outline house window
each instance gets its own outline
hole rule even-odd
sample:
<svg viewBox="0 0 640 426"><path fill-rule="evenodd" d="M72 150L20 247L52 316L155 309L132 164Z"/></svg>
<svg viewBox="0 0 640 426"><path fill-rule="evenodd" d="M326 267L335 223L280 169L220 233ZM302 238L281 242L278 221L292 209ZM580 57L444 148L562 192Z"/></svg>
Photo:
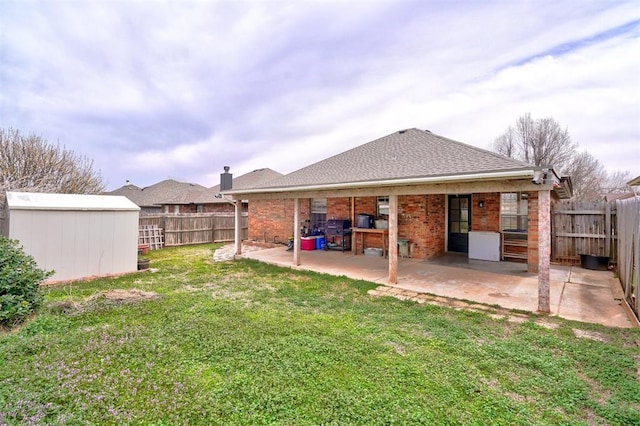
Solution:
<svg viewBox="0 0 640 426"><path fill-rule="evenodd" d="M326 198L315 198L311 200L311 204L310 225L312 230L318 229L323 230L326 222L327 202Z"/></svg>
<svg viewBox="0 0 640 426"><path fill-rule="evenodd" d="M378 196L377 201L377 209L378 217L383 216L388 216L389 214L389 196Z"/></svg>
<svg viewBox="0 0 640 426"><path fill-rule="evenodd" d="M501 228L502 231L522 232L527 232L528 226L528 194L519 192L517 193L501 193L501 200L500 210Z"/></svg>
<svg viewBox="0 0 640 426"><path fill-rule="evenodd" d="M175 214L179 214L180 212L180 206L178 205L174 205L174 212Z"/></svg>
<svg viewBox="0 0 640 426"><path fill-rule="evenodd" d="M196 205L196 213L203 213L203 205Z"/></svg>

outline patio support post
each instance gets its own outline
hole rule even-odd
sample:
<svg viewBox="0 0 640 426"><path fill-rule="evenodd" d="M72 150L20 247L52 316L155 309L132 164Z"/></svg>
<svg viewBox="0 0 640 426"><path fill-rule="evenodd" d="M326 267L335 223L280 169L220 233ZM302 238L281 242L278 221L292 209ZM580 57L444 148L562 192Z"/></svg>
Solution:
<svg viewBox="0 0 640 426"><path fill-rule="evenodd" d="M545 313L550 313L550 265L551 249L550 238L551 229L550 222L550 191L538 191L538 311Z"/></svg>
<svg viewBox="0 0 640 426"><path fill-rule="evenodd" d="M397 236L398 230L398 214L397 210L398 200L398 196L394 194L389 196L389 237L388 256L389 284L397 284L398 254Z"/></svg>
<svg viewBox="0 0 640 426"><path fill-rule="evenodd" d="M236 255L241 255L242 239L242 200L235 200L234 204L235 208L235 218L234 241L234 249Z"/></svg>
<svg viewBox="0 0 640 426"><path fill-rule="evenodd" d="M300 205L299 198L295 198L294 200L294 237L293 260L293 266L300 266L300 237L301 239L300 230Z"/></svg>

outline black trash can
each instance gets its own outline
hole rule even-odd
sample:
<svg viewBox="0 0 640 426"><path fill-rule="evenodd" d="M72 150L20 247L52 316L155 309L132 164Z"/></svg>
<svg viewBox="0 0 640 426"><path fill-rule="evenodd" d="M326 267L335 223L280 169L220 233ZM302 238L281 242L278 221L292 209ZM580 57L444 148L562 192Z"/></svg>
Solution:
<svg viewBox="0 0 640 426"><path fill-rule="evenodd" d="M609 263L610 257L608 256L601 256L585 254L580 254L581 262L581 267L585 269L596 270L608 270Z"/></svg>

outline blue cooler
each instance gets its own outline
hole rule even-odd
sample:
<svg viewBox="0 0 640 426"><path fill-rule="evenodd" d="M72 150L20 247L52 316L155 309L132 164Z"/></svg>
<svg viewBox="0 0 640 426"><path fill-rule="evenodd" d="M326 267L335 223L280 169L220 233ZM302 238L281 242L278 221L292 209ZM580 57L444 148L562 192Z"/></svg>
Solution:
<svg viewBox="0 0 640 426"><path fill-rule="evenodd" d="M326 241L325 237L321 235L316 237L316 249L319 250L324 250Z"/></svg>

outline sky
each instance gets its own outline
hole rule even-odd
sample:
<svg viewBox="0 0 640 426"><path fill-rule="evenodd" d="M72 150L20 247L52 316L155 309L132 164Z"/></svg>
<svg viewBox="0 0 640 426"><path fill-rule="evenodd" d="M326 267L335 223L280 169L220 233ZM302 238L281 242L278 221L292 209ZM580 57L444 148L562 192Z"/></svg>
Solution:
<svg viewBox="0 0 640 426"><path fill-rule="evenodd" d="M129 182L143 188L166 179L216 186L225 165L235 177L265 167L285 174L404 128L418 128L485 149L521 116L529 112L533 119L551 117L570 132L572 140L603 163L609 172L628 171L634 177L640 175L640 3L633 1L490 1L373 0L369 1L139 1L59 1L0 0L0 127L38 135L91 160L111 191Z"/></svg>

